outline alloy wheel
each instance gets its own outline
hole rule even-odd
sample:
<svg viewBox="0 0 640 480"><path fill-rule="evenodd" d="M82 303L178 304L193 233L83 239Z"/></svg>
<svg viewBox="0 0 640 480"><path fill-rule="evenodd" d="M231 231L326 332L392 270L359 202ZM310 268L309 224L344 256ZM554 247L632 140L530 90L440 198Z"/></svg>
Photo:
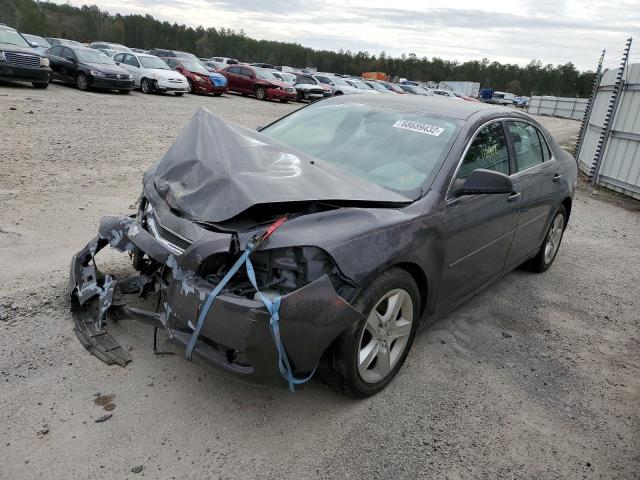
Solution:
<svg viewBox="0 0 640 480"><path fill-rule="evenodd" d="M558 250L562 238L564 227L564 216L562 213L558 213L555 217L550 227L546 242L544 248L544 260L547 265L552 262Z"/></svg>
<svg viewBox="0 0 640 480"><path fill-rule="evenodd" d="M147 79L143 79L141 83L141 88L142 92L146 94L150 93L149 81Z"/></svg>
<svg viewBox="0 0 640 480"><path fill-rule="evenodd" d="M87 90L88 84L87 78L84 74L80 74L77 76L77 80L76 82L79 89L83 91Z"/></svg>
<svg viewBox="0 0 640 480"><path fill-rule="evenodd" d="M378 383L391 373L406 349L412 329L414 304L409 293L403 289L393 289L381 297L369 314L360 335L357 361L359 374L363 381L370 383Z"/></svg>
<svg viewBox="0 0 640 480"><path fill-rule="evenodd" d="M266 98L266 92L264 88L258 88L256 91L256 98L260 100L265 100Z"/></svg>

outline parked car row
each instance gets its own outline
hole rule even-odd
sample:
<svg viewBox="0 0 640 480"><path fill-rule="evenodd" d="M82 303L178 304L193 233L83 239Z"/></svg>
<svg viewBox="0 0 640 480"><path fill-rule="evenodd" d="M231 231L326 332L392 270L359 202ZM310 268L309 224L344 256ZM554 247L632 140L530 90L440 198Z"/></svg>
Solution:
<svg viewBox="0 0 640 480"><path fill-rule="evenodd" d="M7 56L14 62L31 62L33 71L15 70L21 65L13 65L10 73L7 66L3 65L0 76L31 82L39 88L45 88L51 80L75 84L81 91L92 88L115 90L128 94L134 88L146 93L173 93L179 97L186 93L220 95L229 91L252 96L261 100L312 102L332 96L359 94L387 94L440 95L455 99L476 100L447 90L425 89L411 81L398 84L382 80L327 73L257 62L248 64L229 57L198 58L191 53L179 50L154 48L147 51L107 41L95 41L87 46L73 40L22 34L9 27L2 26L0 40L12 44L11 48L23 50ZM0 65L7 63L4 52L0 58Z"/></svg>

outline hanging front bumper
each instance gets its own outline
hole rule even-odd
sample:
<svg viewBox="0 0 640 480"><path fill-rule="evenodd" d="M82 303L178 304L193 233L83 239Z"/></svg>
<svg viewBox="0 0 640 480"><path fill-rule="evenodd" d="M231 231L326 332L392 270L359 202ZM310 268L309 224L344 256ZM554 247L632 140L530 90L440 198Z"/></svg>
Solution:
<svg viewBox="0 0 640 480"><path fill-rule="evenodd" d="M204 301L215 285L194 273L198 270L197 259L203 259L221 248L221 238L209 240L205 237L187 248L183 253L177 254L138 224L134 217L103 217L98 236L72 258L70 276L70 289L76 334L83 345L92 353L105 362L126 365L132 358L104 329L105 322L112 318L131 318L163 329L176 344L186 348ZM254 374L261 377L279 375L277 365L278 356L269 328L270 316L261 302L223 290L209 310L194 351L200 357L238 374ZM362 318L362 314L337 294L328 276L324 276L282 297L280 312L281 337L296 375L303 375L314 370L325 350L339 334ZM107 245L135 255L145 254L159 265L162 275L148 272L120 280L98 271L95 261L96 254ZM161 301L159 312L141 310L113 298L131 295L151 295L160 295Z"/></svg>

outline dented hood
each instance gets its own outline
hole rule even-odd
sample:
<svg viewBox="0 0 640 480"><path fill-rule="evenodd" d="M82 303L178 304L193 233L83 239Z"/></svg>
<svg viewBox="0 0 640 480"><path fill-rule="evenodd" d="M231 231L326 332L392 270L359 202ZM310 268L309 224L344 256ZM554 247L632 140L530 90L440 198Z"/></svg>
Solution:
<svg viewBox="0 0 640 480"><path fill-rule="evenodd" d="M233 124L229 124L205 109L199 109L165 155L145 173L144 184L148 187L154 185L159 194L173 210L177 210L190 219L203 222L221 222L236 216L254 205L283 202L314 201L347 201L370 203L404 203L412 201L403 196L363 179L351 175L337 167L302 153L258 132Z"/></svg>

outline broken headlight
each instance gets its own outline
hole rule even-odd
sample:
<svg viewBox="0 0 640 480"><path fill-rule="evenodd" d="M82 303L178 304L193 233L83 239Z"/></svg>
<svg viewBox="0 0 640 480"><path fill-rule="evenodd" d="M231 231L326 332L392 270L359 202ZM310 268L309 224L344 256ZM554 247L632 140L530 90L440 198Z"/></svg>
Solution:
<svg viewBox="0 0 640 480"><path fill-rule="evenodd" d="M283 295L290 293L318 279L327 274L337 292L346 299L352 295L356 287L350 280L343 276L330 255L320 248L309 246L294 247L265 250L259 250L253 253L250 258L253 265L258 286L262 292L270 296ZM200 275L216 285L235 261L228 253L211 255L201 266ZM234 293L245 297L254 298L255 291L247 278L245 269L241 268L239 272L228 285L228 289Z"/></svg>

